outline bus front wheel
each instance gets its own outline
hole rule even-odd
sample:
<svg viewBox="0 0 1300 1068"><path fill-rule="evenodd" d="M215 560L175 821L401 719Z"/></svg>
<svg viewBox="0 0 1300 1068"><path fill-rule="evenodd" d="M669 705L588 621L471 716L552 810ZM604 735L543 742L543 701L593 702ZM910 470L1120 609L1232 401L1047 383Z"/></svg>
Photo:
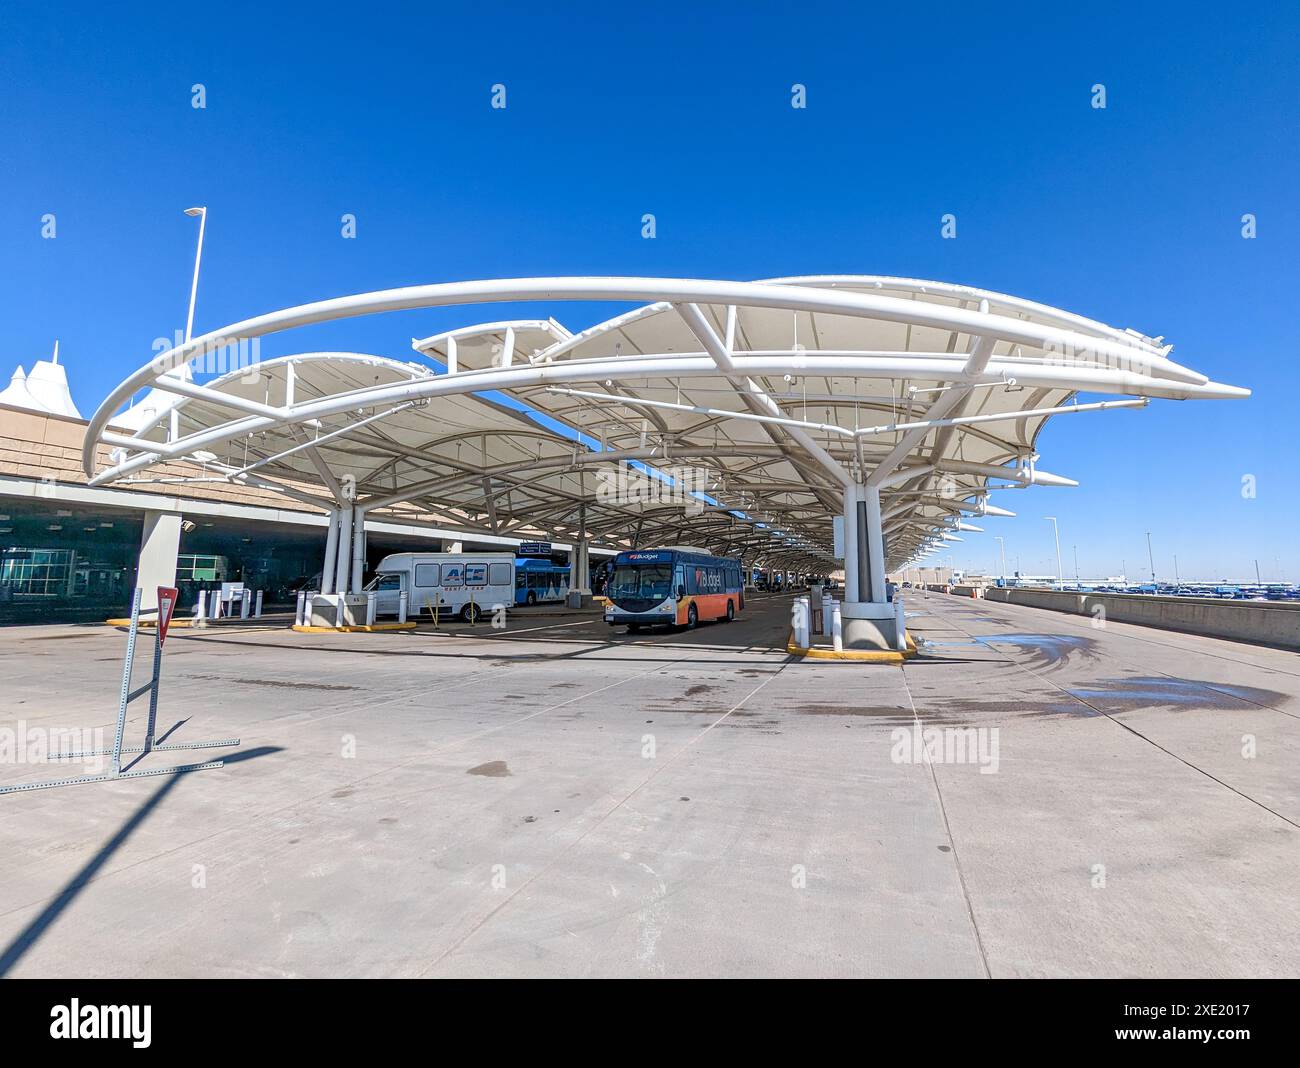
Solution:
<svg viewBox="0 0 1300 1068"><path fill-rule="evenodd" d="M526 604L533 607L537 602L536 592L532 591L528 591L526 598Z"/></svg>
<svg viewBox="0 0 1300 1068"><path fill-rule="evenodd" d="M695 629L698 622L698 614L695 604L691 604L688 609L686 627L689 630Z"/></svg>
<svg viewBox="0 0 1300 1068"><path fill-rule="evenodd" d="M466 622L472 624L477 623L481 616L481 611L476 604L471 603L465 605L460 612L461 619Z"/></svg>

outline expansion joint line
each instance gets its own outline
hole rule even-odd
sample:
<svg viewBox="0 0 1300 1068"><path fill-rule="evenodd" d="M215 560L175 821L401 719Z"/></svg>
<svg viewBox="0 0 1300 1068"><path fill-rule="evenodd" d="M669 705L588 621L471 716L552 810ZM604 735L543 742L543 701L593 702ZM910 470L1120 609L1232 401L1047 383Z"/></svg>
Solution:
<svg viewBox="0 0 1300 1068"><path fill-rule="evenodd" d="M957 845L954 839L941 788L933 763L928 757L926 748L922 746L922 759L929 772L943 822L944 828L953 857L957 876L986 979L992 978L987 954L979 928ZM900 665L900 672L907 697L913 713L914 729L919 733L922 729L919 713L907 677L907 661Z"/></svg>

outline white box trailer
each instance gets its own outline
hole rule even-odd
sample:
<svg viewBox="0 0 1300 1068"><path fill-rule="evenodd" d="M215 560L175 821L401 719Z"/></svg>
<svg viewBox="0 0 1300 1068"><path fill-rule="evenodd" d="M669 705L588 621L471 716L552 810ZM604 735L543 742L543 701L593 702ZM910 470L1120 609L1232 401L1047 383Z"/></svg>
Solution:
<svg viewBox="0 0 1300 1068"><path fill-rule="evenodd" d="M398 615L400 594L405 591L408 596L408 614L412 619L436 611L440 617L454 616L470 622L493 613L500 606L508 609L515 601L515 557L511 552L463 553L402 553L386 556L378 565L375 576L364 590L376 593L376 615Z"/></svg>

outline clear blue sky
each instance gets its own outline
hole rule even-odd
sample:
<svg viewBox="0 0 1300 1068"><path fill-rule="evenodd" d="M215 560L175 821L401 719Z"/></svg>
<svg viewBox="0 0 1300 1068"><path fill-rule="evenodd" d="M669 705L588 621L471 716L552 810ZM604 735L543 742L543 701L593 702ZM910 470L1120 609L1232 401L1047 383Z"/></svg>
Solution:
<svg viewBox="0 0 1300 1068"><path fill-rule="evenodd" d="M1049 17L1041 5L925 5L903 16L896 5L752 4L558 5L78 5L9 3L0 15L0 372L45 357L57 336L83 414L151 354L152 339L183 327L196 226L181 209L205 203L210 211L196 331L311 299L396 285L494 276L605 273L737 278L828 272L895 274L957 281L1020 295L1175 341L1175 359L1256 392L1249 402L1176 403L1055 420L1040 440L1045 468L1080 479L1080 489L1004 492L993 501L1021 513L954 547L956 564L994 567L998 532L1025 571L1055 570L1048 513L1059 516L1067 574L1076 543L1084 573L1143 572L1151 529L1161 576L1207 577L1300 574L1296 344L1300 16L1295 5L1074 5ZM269 339L262 356L323 343L409 358L409 339L485 314L470 308L363 319ZM556 312L572 329L617 309L569 306ZM342 213L357 215L358 239L339 237ZM658 239L640 238L642 213L658 216ZM490 86L506 84L508 108L489 108ZM958 239L941 240L938 220L956 214ZM807 85L808 108L790 108L790 86ZM1258 239L1242 240L1240 217L1258 216ZM57 215L57 239L41 239L42 214ZM1089 106L1094 82L1106 85L1107 109ZM191 108L192 84L206 85L207 109ZM1257 477L1258 497L1242 499L1242 475Z"/></svg>

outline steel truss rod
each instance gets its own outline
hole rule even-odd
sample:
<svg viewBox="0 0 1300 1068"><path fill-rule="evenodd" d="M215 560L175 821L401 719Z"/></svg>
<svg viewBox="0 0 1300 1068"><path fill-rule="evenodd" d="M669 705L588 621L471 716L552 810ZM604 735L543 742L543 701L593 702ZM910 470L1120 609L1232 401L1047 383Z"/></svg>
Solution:
<svg viewBox="0 0 1300 1068"><path fill-rule="evenodd" d="M408 382L373 386L293 406L291 418L279 420L254 415L184 437L166 446L139 443L100 429L94 423L89 427L82 461L95 486L156 461L149 456L136 457L96 476L93 447L96 440L154 453L167 452L178 455L287 422L322 418L342 412L409 400L571 381L605 380L612 376L659 378L716 377L719 367L711 357L669 355L660 357L621 357L614 360L574 361L565 365L517 366L437 376L414 376ZM1051 368L1034 371L1006 368L1021 384L1066 389L1124 393L1173 399L1241 397L1250 392L1214 383L1200 386L1165 383L1133 373L1085 368ZM818 368L805 356L800 374L852 376L907 377L917 371L914 367L863 368L862 362L832 360ZM792 365L792 357L779 358L735 356L731 358L738 372L765 374L786 372ZM967 361L956 359L949 361L949 377L961 378ZM1000 379L995 359L987 367L991 379Z"/></svg>

